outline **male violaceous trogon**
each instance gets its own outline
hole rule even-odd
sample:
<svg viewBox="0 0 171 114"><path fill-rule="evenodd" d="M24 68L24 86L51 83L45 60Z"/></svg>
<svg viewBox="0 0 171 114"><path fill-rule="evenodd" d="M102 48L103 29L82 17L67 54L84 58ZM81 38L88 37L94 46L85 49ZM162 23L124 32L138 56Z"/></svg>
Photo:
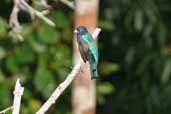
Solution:
<svg viewBox="0 0 171 114"><path fill-rule="evenodd" d="M86 27L84 26L79 26L74 30L74 34L75 32L77 36L77 41L79 48L80 53L82 58L85 63L88 61L90 65L91 77L91 79L96 79L98 76L98 71L97 67L98 61L98 50L95 42L94 41L94 40L91 35L88 31Z"/></svg>

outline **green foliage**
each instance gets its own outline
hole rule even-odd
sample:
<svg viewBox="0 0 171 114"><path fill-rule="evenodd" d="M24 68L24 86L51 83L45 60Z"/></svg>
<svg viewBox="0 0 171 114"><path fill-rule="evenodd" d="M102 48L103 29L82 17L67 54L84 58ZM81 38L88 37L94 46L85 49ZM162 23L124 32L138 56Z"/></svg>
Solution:
<svg viewBox="0 0 171 114"><path fill-rule="evenodd" d="M37 30L38 34L37 34L40 41L44 43L48 43L46 44L51 43L57 43L59 40L59 32L55 30L55 29L46 24L41 24L39 29Z"/></svg>
<svg viewBox="0 0 171 114"><path fill-rule="evenodd" d="M53 14L52 18L54 21L57 27L58 27L62 29L67 28L70 24L70 23L67 16L62 12L61 11L57 11Z"/></svg>
<svg viewBox="0 0 171 114"><path fill-rule="evenodd" d="M120 69L119 68L118 64L110 63L108 63L104 62L105 63L101 63L100 69L102 75L103 74L107 75L111 73L116 72Z"/></svg>
<svg viewBox="0 0 171 114"><path fill-rule="evenodd" d="M102 20L104 21L100 21L99 23L102 28L110 31L114 30L115 28L114 24L110 21L105 20L107 21Z"/></svg>
<svg viewBox="0 0 171 114"><path fill-rule="evenodd" d="M114 88L110 83L106 82L104 83L100 83L97 87L97 93L98 97L97 95L97 100L100 104L104 104L105 102L105 96L111 94L114 90Z"/></svg>
<svg viewBox="0 0 171 114"><path fill-rule="evenodd" d="M37 18L30 23L26 22L22 22L21 26L23 27L22 32L23 38L24 36L24 41L21 42L16 40L15 36L9 37L7 31L7 19L0 17L0 91L0 110L12 105L12 91L13 91L16 79L19 75L21 81L25 88L25 90L22 101L21 109L21 113L28 114L35 113L41 105L49 96L57 86L65 79L67 75L70 71L72 66L72 47L71 49L72 43L72 33L70 13L64 14L63 10L53 11L49 16L50 18L54 19L57 26L56 28L51 27L39 19ZM57 104L60 106L54 108L49 111L51 113L60 112L60 114L67 113L71 113L71 107L69 107L70 98L70 94L67 93L62 96L65 98L64 102ZM7 1L1 5L10 5L12 2ZM41 7L36 6L33 1L33 5L41 9ZM4 10L8 10L7 6ZM71 88L67 90L70 92ZM27 15L26 13L21 15ZM5 12L0 12L1 14ZM24 18L24 16L20 18ZM68 107L66 110L66 106Z"/></svg>
<svg viewBox="0 0 171 114"><path fill-rule="evenodd" d="M170 69L170 50L170 34L171 24L169 20L171 18L170 13L171 9L169 7L167 10L163 7L170 6L171 5L169 0L161 1L163 0L143 0L145 1L137 0L111 0L107 1L102 1L101 9L100 18L104 22L113 23L114 29L106 27L106 23L102 23L101 27L105 29L101 36L100 40L101 52L103 52L101 60L106 60L107 65L101 62L101 68L105 68L112 63L118 64L118 70L111 72L106 69L107 73L101 70L103 76L115 85L115 92L113 96L109 96L108 99L112 99L113 101L108 104L106 100L105 108L100 110L99 113L104 110L109 114L115 113L138 114L150 114L154 113L159 114L170 113L171 111L169 108L171 105L170 94L171 93L167 91L170 86L170 79L171 74ZM107 108L111 106L111 105L115 108ZM167 98L167 101L163 100Z"/></svg>
<svg viewBox="0 0 171 114"><path fill-rule="evenodd" d="M54 89L55 87L55 83L53 75L51 72L42 66L39 66L36 72L35 77L35 81L34 79L35 86L37 90L37 91L41 92L44 97L47 98L48 98Z"/></svg>
<svg viewBox="0 0 171 114"><path fill-rule="evenodd" d="M12 102L9 100L12 100L8 98L10 98L10 88L9 87L4 85L5 84L0 84L0 90L4 92L0 92L0 95L2 99L1 98L0 106L3 108L5 108L4 104L8 104Z"/></svg>

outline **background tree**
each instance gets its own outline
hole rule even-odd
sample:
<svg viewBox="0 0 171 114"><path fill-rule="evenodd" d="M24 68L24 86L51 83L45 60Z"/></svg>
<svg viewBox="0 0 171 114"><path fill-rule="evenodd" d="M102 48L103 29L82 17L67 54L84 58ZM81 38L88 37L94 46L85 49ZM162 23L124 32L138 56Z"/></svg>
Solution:
<svg viewBox="0 0 171 114"><path fill-rule="evenodd" d="M72 99L73 105L73 113L76 114L95 114L96 100L96 95L95 97L96 91L95 84L95 80L91 80L90 75L89 63L88 62L81 68L83 72L79 72L74 82ZM85 25L91 33L93 31L97 25L98 11L98 0L76 0L75 20L75 27L82 25ZM74 59L75 63L77 63L79 59L80 55L79 53L78 46L76 43L76 38L74 38Z"/></svg>

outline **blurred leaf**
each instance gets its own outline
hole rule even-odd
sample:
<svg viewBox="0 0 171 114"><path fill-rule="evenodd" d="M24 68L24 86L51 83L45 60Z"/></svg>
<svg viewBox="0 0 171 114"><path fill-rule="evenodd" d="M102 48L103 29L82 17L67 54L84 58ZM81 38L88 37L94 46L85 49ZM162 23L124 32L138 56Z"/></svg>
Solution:
<svg viewBox="0 0 171 114"><path fill-rule="evenodd" d="M71 59L69 49L66 45L59 45L61 46L57 47L57 52L55 54L55 60L58 61L58 64L65 65L70 65L71 61Z"/></svg>
<svg viewBox="0 0 171 114"><path fill-rule="evenodd" d="M70 30L72 29L68 27L62 31L62 40L64 40L66 42L71 43L73 36L73 30Z"/></svg>
<svg viewBox="0 0 171 114"><path fill-rule="evenodd" d="M23 48L17 48L15 52L15 58L18 63L22 63L31 62L34 60L34 55L32 50L31 49L26 47L21 47Z"/></svg>
<svg viewBox="0 0 171 114"><path fill-rule="evenodd" d="M70 67L71 63L71 59L72 59L70 55L71 55L71 54L68 47L65 45L59 45L56 47L52 47L48 50L51 55L52 55L51 59L52 59L50 62L50 66L57 70L59 67L63 67L64 69L68 67Z"/></svg>
<svg viewBox="0 0 171 114"><path fill-rule="evenodd" d="M9 56L5 62L6 62L6 66L9 71L13 73L15 73L19 71L18 64L14 57L10 56Z"/></svg>
<svg viewBox="0 0 171 114"><path fill-rule="evenodd" d="M58 12L55 12L52 16L53 21L55 22L56 26L63 29L69 27L70 23L69 18L68 20L68 16L67 18L64 13L60 11L56 11Z"/></svg>
<svg viewBox="0 0 171 114"><path fill-rule="evenodd" d="M6 65L7 69L13 73L17 73L17 72L19 73L21 65L25 65L23 64L31 62L30 63L34 60L34 55L31 49L29 48L23 47L19 48L19 47L15 49L14 53L12 53L12 56L8 56L6 61Z"/></svg>
<svg viewBox="0 0 171 114"><path fill-rule="evenodd" d="M114 90L113 86L109 83L107 82L103 82L105 83L100 83L97 87L97 95L98 93L97 99L100 104L104 104L105 102L105 97L104 99L105 95L111 94Z"/></svg>
<svg viewBox="0 0 171 114"><path fill-rule="evenodd" d="M101 104L105 104L105 100L104 96L100 96L100 94L97 98L98 103Z"/></svg>
<svg viewBox="0 0 171 114"><path fill-rule="evenodd" d="M130 50L129 48L125 56L125 62L128 64L126 65L131 65L133 63L135 54L135 49L132 47L130 47Z"/></svg>
<svg viewBox="0 0 171 114"><path fill-rule="evenodd" d="M33 50L31 51L39 52L37 53L44 52L46 48L46 45L40 42L42 40L40 37L40 41L35 38L37 37L34 33L33 27L32 29L31 26L27 25L27 27L25 24L23 31L23 35L26 41L28 41L29 45ZM44 25L43 23L42 27ZM54 39L54 36L53 37Z"/></svg>
<svg viewBox="0 0 171 114"><path fill-rule="evenodd" d="M3 84L0 84L0 91L1 89L0 93L1 101L0 103L1 107L5 107L4 108L6 107L2 104L8 104L8 106L11 101L10 96L10 88Z"/></svg>
<svg viewBox="0 0 171 114"><path fill-rule="evenodd" d="M4 19L0 17L0 37L5 35L6 33L7 24L4 20Z"/></svg>
<svg viewBox="0 0 171 114"><path fill-rule="evenodd" d="M169 61L166 61L163 73L161 77L161 79L162 83L166 84L166 81L167 83L171 75L171 69L170 71L171 67L171 60L167 60Z"/></svg>
<svg viewBox="0 0 171 114"><path fill-rule="evenodd" d="M44 52L46 49L46 45L43 44L33 39L29 39L29 42L32 48L35 52L40 53Z"/></svg>
<svg viewBox="0 0 171 114"><path fill-rule="evenodd" d="M119 66L117 64L111 63L101 63L100 67L100 71L104 74L106 74L106 75L111 73L114 72L118 71L119 70Z"/></svg>
<svg viewBox="0 0 171 114"><path fill-rule="evenodd" d="M28 89L30 88L24 88L24 92L23 99L29 99L33 97L33 92Z"/></svg>
<svg viewBox="0 0 171 114"><path fill-rule="evenodd" d="M143 14L141 10L136 10L135 14L135 18L134 25L136 30L139 31L143 28Z"/></svg>
<svg viewBox="0 0 171 114"><path fill-rule="evenodd" d="M112 21L103 21L105 20L99 22L101 28L108 30L110 30L110 31L115 29L115 26Z"/></svg>
<svg viewBox="0 0 171 114"><path fill-rule="evenodd" d="M0 70L0 83L1 83L5 80L4 75L1 69Z"/></svg>
<svg viewBox="0 0 171 114"><path fill-rule="evenodd" d="M106 82L101 84L97 87L97 91L101 94L105 95L110 93L114 91L114 89L112 85L110 83Z"/></svg>
<svg viewBox="0 0 171 114"><path fill-rule="evenodd" d="M38 110L41 105L41 102L35 99L30 99L28 105L29 108L30 106L30 110L33 112L31 113L34 113Z"/></svg>
<svg viewBox="0 0 171 114"><path fill-rule="evenodd" d="M32 33L33 29L31 25L24 24L26 25L23 25L22 33L25 38L26 36L26 40L27 39L31 37L32 39Z"/></svg>
<svg viewBox="0 0 171 114"><path fill-rule="evenodd" d="M49 70L42 66L39 66L36 72L34 82L35 86L38 91L42 93L45 98L48 98L49 96L52 92L55 86L55 81L53 75Z"/></svg>
<svg viewBox="0 0 171 114"><path fill-rule="evenodd" d="M46 24L41 24L44 26L40 26L42 27L38 29L38 36L40 40L41 41L45 43L57 43L59 40L59 32L57 31L53 28Z"/></svg>
<svg viewBox="0 0 171 114"><path fill-rule="evenodd" d="M0 60L4 58L6 56L6 52L1 46L0 48Z"/></svg>

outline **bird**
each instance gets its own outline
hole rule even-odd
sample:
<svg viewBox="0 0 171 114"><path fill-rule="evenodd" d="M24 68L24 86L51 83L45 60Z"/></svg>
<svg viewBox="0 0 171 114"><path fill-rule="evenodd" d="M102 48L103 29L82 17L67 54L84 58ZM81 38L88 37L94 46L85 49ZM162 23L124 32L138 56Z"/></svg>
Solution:
<svg viewBox="0 0 171 114"><path fill-rule="evenodd" d="M88 31L86 27L82 25L77 27L76 27L74 31L74 32L76 35L79 51L82 59L83 59L83 60L85 64L88 60L89 63L91 75L91 80L96 79L99 77L97 66L98 62L98 49L94 40L91 35Z"/></svg>

